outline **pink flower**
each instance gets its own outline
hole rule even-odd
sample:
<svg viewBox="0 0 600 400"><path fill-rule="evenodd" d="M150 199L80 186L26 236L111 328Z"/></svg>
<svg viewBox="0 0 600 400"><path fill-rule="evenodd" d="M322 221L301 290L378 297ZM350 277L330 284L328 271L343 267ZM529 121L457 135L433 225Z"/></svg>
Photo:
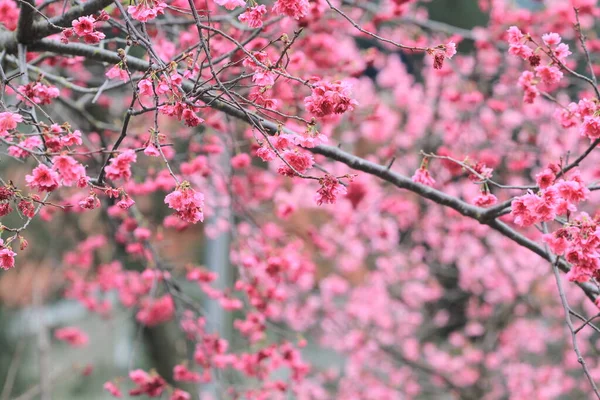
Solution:
<svg viewBox="0 0 600 400"><path fill-rule="evenodd" d="M142 303L141 309L137 312L136 319L143 324L149 326L154 326L171 320L174 314L175 310L174 302L170 295L165 295L157 299L145 299Z"/></svg>
<svg viewBox="0 0 600 400"><path fill-rule="evenodd" d="M286 15L295 19L299 19L304 17L308 14L310 7L309 0L277 0L274 5L272 9L273 12L280 15Z"/></svg>
<svg viewBox="0 0 600 400"><path fill-rule="evenodd" d="M256 152L256 156L257 156L266 162L270 161L276 158L276 154L268 145L264 145L259 148Z"/></svg>
<svg viewBox="0 0 600 400"><path fill-rule="evenodd" d="M478 196L473 200L473 204L474 204L480 207L488 207L493 205L497 203L497 197L494 195L490 193L484 193L486 194L481 194Z"/></svg>
<svg viewBox="0 0 600 400"><path fill-rule="evenodd" d="M534 82L534 74L530 71L524 71L521 75L518 81L518 85L525 90L524 98L524 102L529 104L533 103L535 99L539 96L539 92Z"/></svg>
<svg viewBox="0 0 600 400"><path fill-rule="evenodd" d="M51 86L47 86L39 82L33 82L26 85L19 86L18 90L20 94L17 97L21 100L25 101L30 100L37 104L42 105L50 104L53 99L59 96L60 92L58 88Z"/></svg>
<svg viewBox="0 0 600 400"><path fill-rule="evenodd" d="M305 148L313 148L319 145L319 144L328 142L328 137L325 135L319 132L315 129L310 128L305 130L302 134L294 135L293 140L294 144L301 146Z"/></svg>
<svg viewBox="0 0 600 400"><path fill-rule="evenodd" d="M323 203L330 204L334 204L338 196L343 195L347 193L346 187L340 184L337 178L331 175L327 174L320 181L321 186L316 195L315 200L320 207Z"/></svg>
<svg viewBox="0 0 600 400"><path fill-rule="evenodd" d="M42 148L42 142L39 136L30 136L23 141L19 143L19 147L15 146L11 146L8 148L8 152L11 156L19 158L24 158L28 157L31 153L25 149L33 150L37 147L38 148Z"/></svg>
<svg viewBox="0 0 600 400"><path fill-rule="evenodd" d="M129 394L132 396L146 395L150 397L160 397L167 386L166 381L160 376L155 374L151 375L142 370L134 370L129 373L130 379L138 386L134 389L130 390Z"/></svg>
<svg viewBox="0 0 600 400"><path fill-rule="evenodd" d="M560 206L561 200L555 187L550 187L542 191L541 196L531 193L515 198L512 202L511 207L512 209L511 214L515 223L520 226L529 226L538 222L551 221L557 216L557 208Z"/></svg>
<svg viewBox="0 0 600 400"><path fill-rule="evenodd" d="M548 244L553 253L559 255L563 255L568 246L569 241L565 238L568 234L565 229L562 228L552 234L547 234L543 235L544 242Z"/></svg>
<svg viewBox="0 0 600 400"><path fill-rule="evenodd" d="M293 177L298 173L303 174L314 165L314 160L311 154L306 152L301 152L288 150L283 153L282 157L292 168L284 163L279 167L277 172L282 175Z"/></svg>
<svg viewBox="0 0 600 400"><path fill-rule="evenodd" d="M542 189L546 189L548 187L553 184L556 177L555 173L551 170L547 168L541 172L536 175L536 182L538 186Z"/></svg>
<svg viewBox="0 0 600 400"><path fill-rule="evenodd" d="M169 76L172 85L179 86L183 83L183 77L177 73L174 73Z"/></svg>
<svg viewBox="0 0 600 400"><path fill-rule="evenodd" d="M90 44L96 44L98 43L105 38L105 37L104 33L98 31L94 31L94 32L87 34L83 37L85 43Z"/></svg>
<svg viewBox="0 0 600 400"><path fill-rule="evenodd" d="M450 41L445 46L444 50L444 54L446 58L450 59L457 53L456 49L456 45L454 42Z"/></svg>
<svg viewBox="0 0 600 400"><path fill-rule="evenodd" d="M184 391L180 389L175 389L169 398L169 400L191 400L191 395L187 392Z"/></svg>
<svg viewBox="0 0 600 400"><path fill-rule="evenodd" d="M73 158L69 156L65 155L60 155L62 156L57 156L52 159L53 166L53 170L57 171L62 179L62 184L66 186L71 186L78 183L79 180L86 177L85 167L78 162Z"/></svg>
<svg viewBox="0 0 600 400"><path fill-rule="evenodd" d="M593 116L597 110L597 106L596 106L595 102L587 98L582 98L577 104L577 111L581 116L582 117L589 116Z"/></svg>
<svg viewBox="0 0 600 400"><path fill-rule="evenodd" d="M126 70L122 68L121 68L119 64L117 64L107 71L105 75L110 79L117 78L121 79L123 82L127 82L129 80L129 76Z"/></svg>
<svg viewBox="0 0 600 400"><path fill-rule="evenodd" d="M580 132L582 136L586 136L592 140L600 138L600 117L592 116L585 116L584 121L580 128Z"/></svg>
<svg viewBox="0 0 600 400"><path fill-rule="evenodd" d="M231 158L231 164L234 169L241 169L245 168L249 166L251 162L251 159L249 155L245 153L241 153Z"/></svg>
<svg viewBox="0 0 600 400"><path fill-rule="evenodd" d="M183 118L186 125L190 127L194 127L199 125L204 122L204 119L200 118L192 109L188 108L186 108L182 113L182 118Z"/></svg>
<svg viewBox="0 0 600 400"><path fill-rule="evenodd" d="M542 39L547 46L554 46L558 45L561 41L562 40L559 34L555 33L548 33L542 35Z"/></svg>
<svg viewBox="0 0 600 400"><path fill-rule="evenodd" d="M18 123L23 122L23 117L19 114L14 113L10 112L2 112L0 115L0 136L8 135L8 131L16 129Z"/></svg>
<svg viewBox="0 0 600 400"><path fill-rule="evenodd" d="M533 50L531 48L524 44L517 44L515 45L510 45L509 50L509 54L519 57L525 60L529 59L533 54Z"/></svg>
<svg viewBox="0 0 600 400"><path fill-rule="evenodd" d="M103 386L104 390L108 391L113 397L120 398L122 397L122 393L118 387L117 385L112 382L105 382Z"/></svg>
<svg viewBox="0 0 600 400"><path fill-rule="evenodd" d="M116 205L120 208L126 210L128 209L135 204L135 201L129 196L125 194L121 199Z"/></svg>
<svg viewBox="0 0 600 400"><path fill-rule="evenodd" d="M10 31L16 30L17 26L17 22L19 19L19 8L17 7L17 3L11 0L0 0L0 22Z"/></svg>
<svg viewBox="0 0 600 400"><path fill-rule="evenodd" d="M95 194L93 194L78 202L80 203L77 204L83 209L89 209L89 210L97 208L100 206L100 202L98 198Z"/></svg>
<svg viewBox="0 0 600 400"><path fill-rule="evenodd" d="M81 131L77 130L73 131L73 132L61 137L60 141L63 146L71 146L80 145L82 144Z"/></svg>
<svg viewBox="0 0 600 400"><path fill-rule="evenodd" d="M538 77L547 84L551 84L559 82L563 78L563 74L557 67L553 66L539 66L535 68L535 70Z"/></svg>
<svg viewBox="0 0 600 400"><path fill-rule="evenodd" d="M574 127L578 125L580 116L577 111L578 106L574 103L570 103L566 108L557 108L554 114L554 116L559 122L563 128L569 128Z"/></svg>
<svg viewBox="0 0 600 400"><path fill-rule="evenodd" d="M38 167L33 170L31 175L26 175L25 179L29 187L36 189L39 191L45 191L50 192L58 188L59 184L59 178L58 174L54 171L50 169L44 164L40 164Z"/></svg>
<svg viewBox="0 0 600 400"><path fill-rule="evenodd" d="M137 156L134 150L129 149L123 152L110 160L110 164L105 168L106 176L109 179L113 180L120 179L129 180L131 177L131 166L130 164L137 161Z"/></svg>
<svg viewBox="0 0 600 400"><path fill-rule="evenodd" d="M0 186L0 201L4 201L12 199L15 195L15 190L8 186Z"/></svg>
<svg viewBox="0 0 600 400"><path fill-rule="evenodd" d="M307 110L318 118L332 114L341 114L347 111L351 111L359 103L351 97L351 85L344 81L328 82L320 81L313 87L311 96L305 97L304 102Z"/></svg>
<svg viewBox="0 0 600 400"><path fill-rule="evenodd" d="M266 87L273 86L275 83L275 79L276 75L275 73L271 71L258 70L254 73L252 78L253 82L262 87Z"/></svg>
<svg viewBox="0 0 600 400"><path fill-rule="evenodd" d="M152 82L148 79L143 79L138 82L138 84L139 94L145 96L152 96L154 95Z"/></svg>
<svg viewBox="0 0 600 400"><path fill-rule="evenodd" d="M166 3L154 0L145 1L135 6L129 6L127 10L130 15L135 19L141 22L146 22L150 20L154 19L158 16L164 14L164 10L168 5Z"/></svg>
<svg viewBox="0 0 600 400"><path fill-rule="evenodd" d="M21 200L18 204L18 208L21 213L25 216L29 218L33 218L35 214L35 208L32 202L25 200Z"/></svg>
<svg viewBox="0 0 600 400"><path fill-rule="evenodd" d="M181 219L186 222L194 224L200 221L203 221L204 196L200 193L191 188L187 182L183 182L177 189L169 194L165 198L165 203L172 209L176 210L176 215Z"/></svg>
<svg viewBox="0 0 600 400"><path fill-rule="evenodd" d="M95 28L95 18L92 16L82 16L77 19L72 21L73 31L79 36L84 36L93 32Z"/></svg>
<svg viewBox="0 0 600 400"><path fill-rule="evenodd" d="M558 60L564 63L567 57L572 54L569 49L568 45L564 43L561 43L553 50Z"/></svg>
<svg viewBox="0 0 600 400"><path fill-rule="evenodd" d="M153 143L150 143L144 150L144 154L148 156L154 157L158 157L160 156L160 152L157 148Z"/></svg>
<svg viewBox="0 0 600 400"><path fill-rule="evenodd" d="M176 365L173 370L173 380L181 382L188 382L197 383L201 381L201 377L199 373L191 371L184 365Z"/></svg>
<svg viewBox="0 0 600 400"><path fill-rule="evenodd" d="M431 176L429 172L430 171L425 168L421 167L415 173L412 177L413 182L424 184L422 185L433 186L435 183L435 181Z"/></svg>
<svg viewBox="0 0 600 400"><path fill-rule="evenodd" d="M89 341L88 335L77 327L66 327L56 330L55 335L56 339L67 342L70 345L74 347L82 347L87 345Z"/></svg>
<svg viewBox="0 0 600 400"><path fill-rule="evenodd" d="M259 28L263 26L262 18L267 12L266 6L262 5L258 5L247 9L247 10L238 17L239 21L244 22L251 28Z"/></svg>
<svg viewBox="0 0 600 400"><path fill-rule="evenodd" d="M0 250L0 268L5 270L9 270L15 266L15 262L14 258L17 254L9 247L5 247Z"/></svg>
<svg viewBox="0 0 600 400"><path fill-rule="evenodd" d="M514 45L519 44L524 37L523 33L515 26L511 26L507 31L509 44Z"/></svg>
<svg viewBox="0 0 600 400"><path fill-rule="evenodd" d="M244 7L246 4L244 0L214 0L217 5L224 6L227 10L232 10L238 7Z"/></svg>
<svg viewBox="0 0 600 400"><path fill-rule="evenodd" d="M557 191L559 196L563 199L572 204L577 204L587 199L589 195L590 191L581 179L578 171L576 175L572 176L570 180L562 180L554 185Z"/></svg>
<svg viewBox="0 0 600 400"><path fill-rule="evenodd" d="M9 203L0 203L0 217L2 217L11 213L13 210Z"/></svg>

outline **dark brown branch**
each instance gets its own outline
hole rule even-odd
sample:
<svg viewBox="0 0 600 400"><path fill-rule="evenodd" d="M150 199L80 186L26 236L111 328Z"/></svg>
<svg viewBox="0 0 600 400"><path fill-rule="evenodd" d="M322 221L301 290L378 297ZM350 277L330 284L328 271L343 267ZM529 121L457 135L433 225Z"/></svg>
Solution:
<svg viewBox="0 0 600 400"><path fill-rule="evenodd" d="M33 0L22 0L16 34L16 38L17 42L22 43L27 43L32 36L32 31L34 20L34 13L35 5Z"/></svg>

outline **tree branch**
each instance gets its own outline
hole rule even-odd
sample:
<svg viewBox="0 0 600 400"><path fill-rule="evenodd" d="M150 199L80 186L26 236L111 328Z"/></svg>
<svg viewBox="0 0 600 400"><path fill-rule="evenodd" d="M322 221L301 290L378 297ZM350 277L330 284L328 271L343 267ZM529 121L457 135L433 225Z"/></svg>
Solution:
<svg viewBox="0 0 600 400"><path fill-rule="evenodd" d="M33 0L22 0L16 34L16 39L18 43L27 43L32 36L32 31L34 19L34 13L35 5Z"/></svg>
<svg viewBox="0 0 600 400"><path fill-rule="evenodd" d="M453 209L464 216L472 218L490 227L513 241L537 254L546 260L553 261L552 257L542 246L519 233L500 221L489 218L489 211L469 204L458 198L451 196L433 188L414 182L408 177L399 174L390 170L386 167L366 160L331 146L320 145L308 150L316 154L320 154L345 164L351 168L360 171L376 176L390 183L399 188L406 189L436 203ZM42 40L32 45L32 49L50 51L60 54L66 54L84 56L90 59L117 64L121 59L117 53L82 44L64 44L54 41ZM295 132L280 127L277 123L270 121L244 109L240 109L223 101L217 99L215 95L209 92L204 92L199 98L213 108L265 130L267 133L274 134L282 129L290 134ZM141 59L127 55L126 60L127 65L131 70L144 71L150 69L150 63ZM593 285L586 283L578 283L585 293L593 302L600 293ZM561 260L558 266L564 273L570 270L569 264ZM183 82L184 90L191 90L194 85L190 82Z"/></svg>

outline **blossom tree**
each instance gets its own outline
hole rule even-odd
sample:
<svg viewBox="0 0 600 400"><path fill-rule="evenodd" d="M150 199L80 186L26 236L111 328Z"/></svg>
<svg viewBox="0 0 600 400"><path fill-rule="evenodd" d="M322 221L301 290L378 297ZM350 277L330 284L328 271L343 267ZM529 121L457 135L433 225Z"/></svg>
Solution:
<svg viewBox="0 0 600 400"><path fill-rule="evenodd" d="M0 142L4 149L0 171L0 267L4 275L19 273L20 263L47 252L35 232L68 236L69 245L54 268L61 278L51 289L102 318L110 319L116 308L129 309L144 329L172 323L191 351L183 352L169 376L132 364L128 376L116 376L103 385L109 397L141 396L177 400L201 396L210 384L218 386L218 398L247 399L482 399L599 398L600 364L596 348L600 330L593 322L600 314L600 216L597 212L600 171L600 92L595 75L600 72L600 42L594 30L600 11L595 0L542 0L530 9L502 0L479 0L478 7L489 16L488 25L467 30L429 19L423 3L415 0L158 0L61 2L54 0L0 0ZM228 252L234 280L219 286L220 273L172 251L180 237L192 238L198 248L222 234L231 236ZM232 315L236 347L206 315L207 302ZM54 337L83 350L94 343L79 326L62 326ZM311 361L306 346L333 351L342 362L326 366Z"/></svg>

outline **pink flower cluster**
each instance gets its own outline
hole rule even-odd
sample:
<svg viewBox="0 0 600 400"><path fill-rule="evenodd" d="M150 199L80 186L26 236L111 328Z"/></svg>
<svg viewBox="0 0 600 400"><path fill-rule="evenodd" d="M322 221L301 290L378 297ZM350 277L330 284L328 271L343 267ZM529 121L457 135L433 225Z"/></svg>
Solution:
<svg viewBox="0 0 600 400"><path fill-rule="evenodd" d="M78 19L72 21L72 28L63 30L61 37L61 41L64 43L68 43L70 38L74 36L82 38L86 44L96 44L105 38L105 34L96 30L96 22L106 21L110 18L106 12L102 11L98 18L96 18L92 15L79 17Z"/></svg>
<svg viewBox="0 0 600 400"><path fill-rule="evenodd" d="M309 153L305 151L289 150L283 151L282 157L287 163L282 163L278 169L278 173L282 175L292 177L297 175L297 173L303 174L314 165L314 157Z"/></svg>
<svg viewBox="0 0 600 400"><path fill-rule="evenodd" d="M593 219L583 212L578 218L552 233L544 235L544 240L556 255L563 256L571 265L571 269L566 276L570 281L583 282L589 281L592 278L600 279L600 227L597 217Z"/></svg>
<svg viewBox="0 0 600 400"><path fill-rule="evenodd" d="M267 12L266 6L262 5L258 5L248 9L238 17L239 21L246 23L249 27L254 29L259 28L263 26L263 17Z"/></svg>
<svg viewBox="0 0 600 400"><path fill-rule="evenodd" d="M39 166L34 169L30 175L26 175L25 179L27 183L30 187L39 191L51 192L58 188L59 184L59 175L53 170L49 168L44 164L40 164Z"/></svg>
<svg viewBox="0 0 600 400"><path fill-rule="evenodd" d="M10 31L14 31L17 27L17 23L19 19L19 9L16 2L11 0L0 0L0 22Z"/></svg>
<svg viewBox="0 0 600 400"><path fill-rule="evenodd" d="M176 215L183 221L194 224L204 219L203 213L204 201L204 197L202 193L197 192L192 188L190 186L188 182L183 182L177 189L166 196L164 202L172 209L176 210Z"/></svg>
<svg viewBox="0 0 600 400"><path fill-rule="evenodd" d="M255 52L253 55L254 59L250 58L249 57L244 59L243 64L244 66L253 70L254 72L252 79L258 86L264 89L270 87L274 85L276 76L275 72L265 68L254 61L255 58L260 64L268 67L271 66L271 62L268 56L265 52Z"/></svg>
<svg viewBox="0 0 600 400"><path fill-rule="evenodd" d="M429 171L426 167L420 167L415 173L412 177L412 179L414 182L422 184L428 186L434 186L436 181L434 180Z"/></svg>
<svg viewBox="0 0 600 400"><path fill-rule="evenodd" d="M13 268L15 265L15 259L14 259L17 254L14 252L10 246L4 246L3 242L0 242L0 269L8 270Z"/></svg>
<svg viewBox="0 0 600 400"><path fill-rule="evenodd" d="M533 39L525 35L515 26L511 26L507 31L507 39L509 43L509 53L528 61L531 66L534 67L535 74L530 71L524 71L518 82L519 86L525 90L524 103L532 103L539 94L536 86L539 80L548 85L552 85L558 83L563 77L563 73L560 69L560 67L571 53L567 44L561 43L562 39L557 33L549 33L542 35L542 39L547 49L541 48L542 52L548 56L550 64L546 65L540 65L541 57L535 53L540 49L533 50L528 46L526 42Z"/></svg>
<svg viewBox="0 0 600 400"><path fill-rule="evenodd" d="M525 35L515 26L511 26L507 31L507 38L509 45L509 54L517 56L522 58L525 60L529 59L529 57L533 56L533 50L528 46L524 42L526 39Z"/></svg>
<svg viewBox="0 0 600 400"><path fill-rule="evenodd" d="M62 156L57 156L52 159L53 169L59 173L61 180L61 184L65 186L72 186L76 184L80 187L85 187L87 183L85 167L71 156L61 155Z"/></svg>
<svg viewBox="0 0 600 400"><path fill-rule="evenodd" d="M7 215L13 211L12 206L11 208L10 201L15 197L15 192L13 188L9 186L0 186L0 217Z"/></svg>
<svg viewBox="0 0 600 400"><path fill-rule="evenodd" d="M496 204L497 202L497 197L489 192L486 192L479 195L473 199L473 204L480 207L489 207Z"/></svg>
<svg viewBox="0 0 600 400"><path fill-rule="evenodd" d="M534 74L530 71L524 71L519 78L518 82L518 86L525 91L524 92L523 101L528 104L532 104L539 95L539 91L536 85L535 78Z"/></svg>
<svg viewBox="0 0 600 400"><path fill-rule="evenodd" d="M23 118L20 114L9 112L2 112L0 115L0 137L5 137L9 135L9 131L16 129L18 123L23 122Z"/></svg>
<svg viewBox="0 0 600 400"><path fill-rule="evenodd" d="M18 98L23 101L31 101L39 105L50 104L53 99L59 96L60 92L59 89L53 86L48 86L40 82L33 82L26 85L22 85L18 87L19 94Z"/></svg>
<svg viewBox="0 0 600 400"><path fill-rule="evenodd" d="M198 383L202 381L202 376L197 372L189 370L186 365L180 364L182 365L176 365L173 369L173 380L180 382L185 382Z"/></svg>
<svg viewBox="0 0 600 400"><path fill-rule="evenodd" d="M141 0L137 5L133 6L128 6L127 10L130 15L135 19L141 22L146 22L154 19L158 16L164 14L164 10L167 6L166 3L159 0Z"/></svg>
<svg viewBox="0 0 600 400"><path fill-rule="evenodd" d="M106 176L108 179L113 180L121 179L128 180L131 178L131 164L137 161L137 156L134 150L125 150L115 157L110 160L110 164L105 168Z"/></svg>
<svg viewBox="0 0 600 400"><path fill-rule="evenodd" d="M341 184L340 184L339 180L330 174L326 174L320 181L321 186L317 193L315 199L318 205L322 205L323 203L330 204L334 204L338 196L347 194L347 188Z"/></svg>
<svg viewBox="0 0 600 400"><path fill-rule="evenodd" d="M74 347L82 347L87 345L89 341L88 335L80 329L76 327L67 327L56 330L55 335L56 339L67 342L70 345Z"/></svg>
<svg viewBox="0 0 600 400"><path fill-rule="evenodd" d="M445 58L451 59L456 53L456 44L451 41L444 45L441 45L431 50L427 50L434 56L434 60L433 67L438 70L442 69Z"/></svg>
<svg viewBox="0 0 600 400"><path fill-rule="evenodd" d="M163 114L176 117L179 121L183 120L186 126L193 127L197 126L203 123L204 119L198 116L199 108L191 106L182 102L177 102L172 105L170 104L159 107L159 111Z"/></svg>
<svg viewBox="0 0 600 400"><path fill-rule="evenodd" d="M121 63L119 63L110 68L106 73L105 76L110 79L118 78L124 82L127 82L129 79L129 75L127 71L123 66Z"/></svg>
<svg viewBox="0 0 600 400"><path fill-rule="evenodd" d="M285 15L291 17L295 19L299 19L304 17L309 13L310 7L309 0L277 0L273 6L272 11L277 14L281 15Z"/></svg>
<svg viewBox="0 0 600 400"><path fill-rule="evenodd" d="M66 147L70 147L82 145L82 133L78 130L65 132L63 128L56 124L52 124L49 128L46 127L43 132L44 134L44 141L47 148L54 152L59 152Z"/></svg>
<svg viewBox="0 0 600 400"><path fill-rule="evenodd" d="M42 141L39 136L30 136L16 145L8 147L8 154L16 158L25 158L31 155L31 151L40 150L42 146Z"/></svg>
<svg viewBox="0 0 600 400"><path fill-rule="evenodd" d="M130 372L129 377L133 383L134 383L138 386L129 392L130 396L135 396L146 395L149 397L160 397L167 387L167 383L160 375L154 374L149 374L142 370L138 369Z"/></svg>
<svg viewBox="0 0 600 400"><path fill-rule="evenodd" d="M345 81L338 81L332 82L318 81L313 87L311 96L306 97L304 101L306 109L312 114L317 117L321 117L333 114L341 114L347 111L352 111L358 104L357 100L352 99L351 84Z"/></svg>
<svg viewBox="0 0 600 400"><path fill-rule="evenodd" d="M568 180L562 179L540 190L538 194L531 193L515 198L512 202L512 210L511 214L515 223L520 226L529 226L539 222L552 221L558 216L571 213L577 210L576 205L580 202L587 199L590 192L589 190L581 179L578 170ZM538 174L538 180L541 182L553 181L558 171L551 166L541 174ZM554 177L548 175L554 173Z"/></svg>
<svg viewBox="0 0 600 400"><path fill-rule="evenodd" d="M141 323L147 326L154 326L168 321L172 319L175 312L175 307L173 299L170 295L165 295L157 299L148 298L143 301L140 309L135 318Z"/></svg>

